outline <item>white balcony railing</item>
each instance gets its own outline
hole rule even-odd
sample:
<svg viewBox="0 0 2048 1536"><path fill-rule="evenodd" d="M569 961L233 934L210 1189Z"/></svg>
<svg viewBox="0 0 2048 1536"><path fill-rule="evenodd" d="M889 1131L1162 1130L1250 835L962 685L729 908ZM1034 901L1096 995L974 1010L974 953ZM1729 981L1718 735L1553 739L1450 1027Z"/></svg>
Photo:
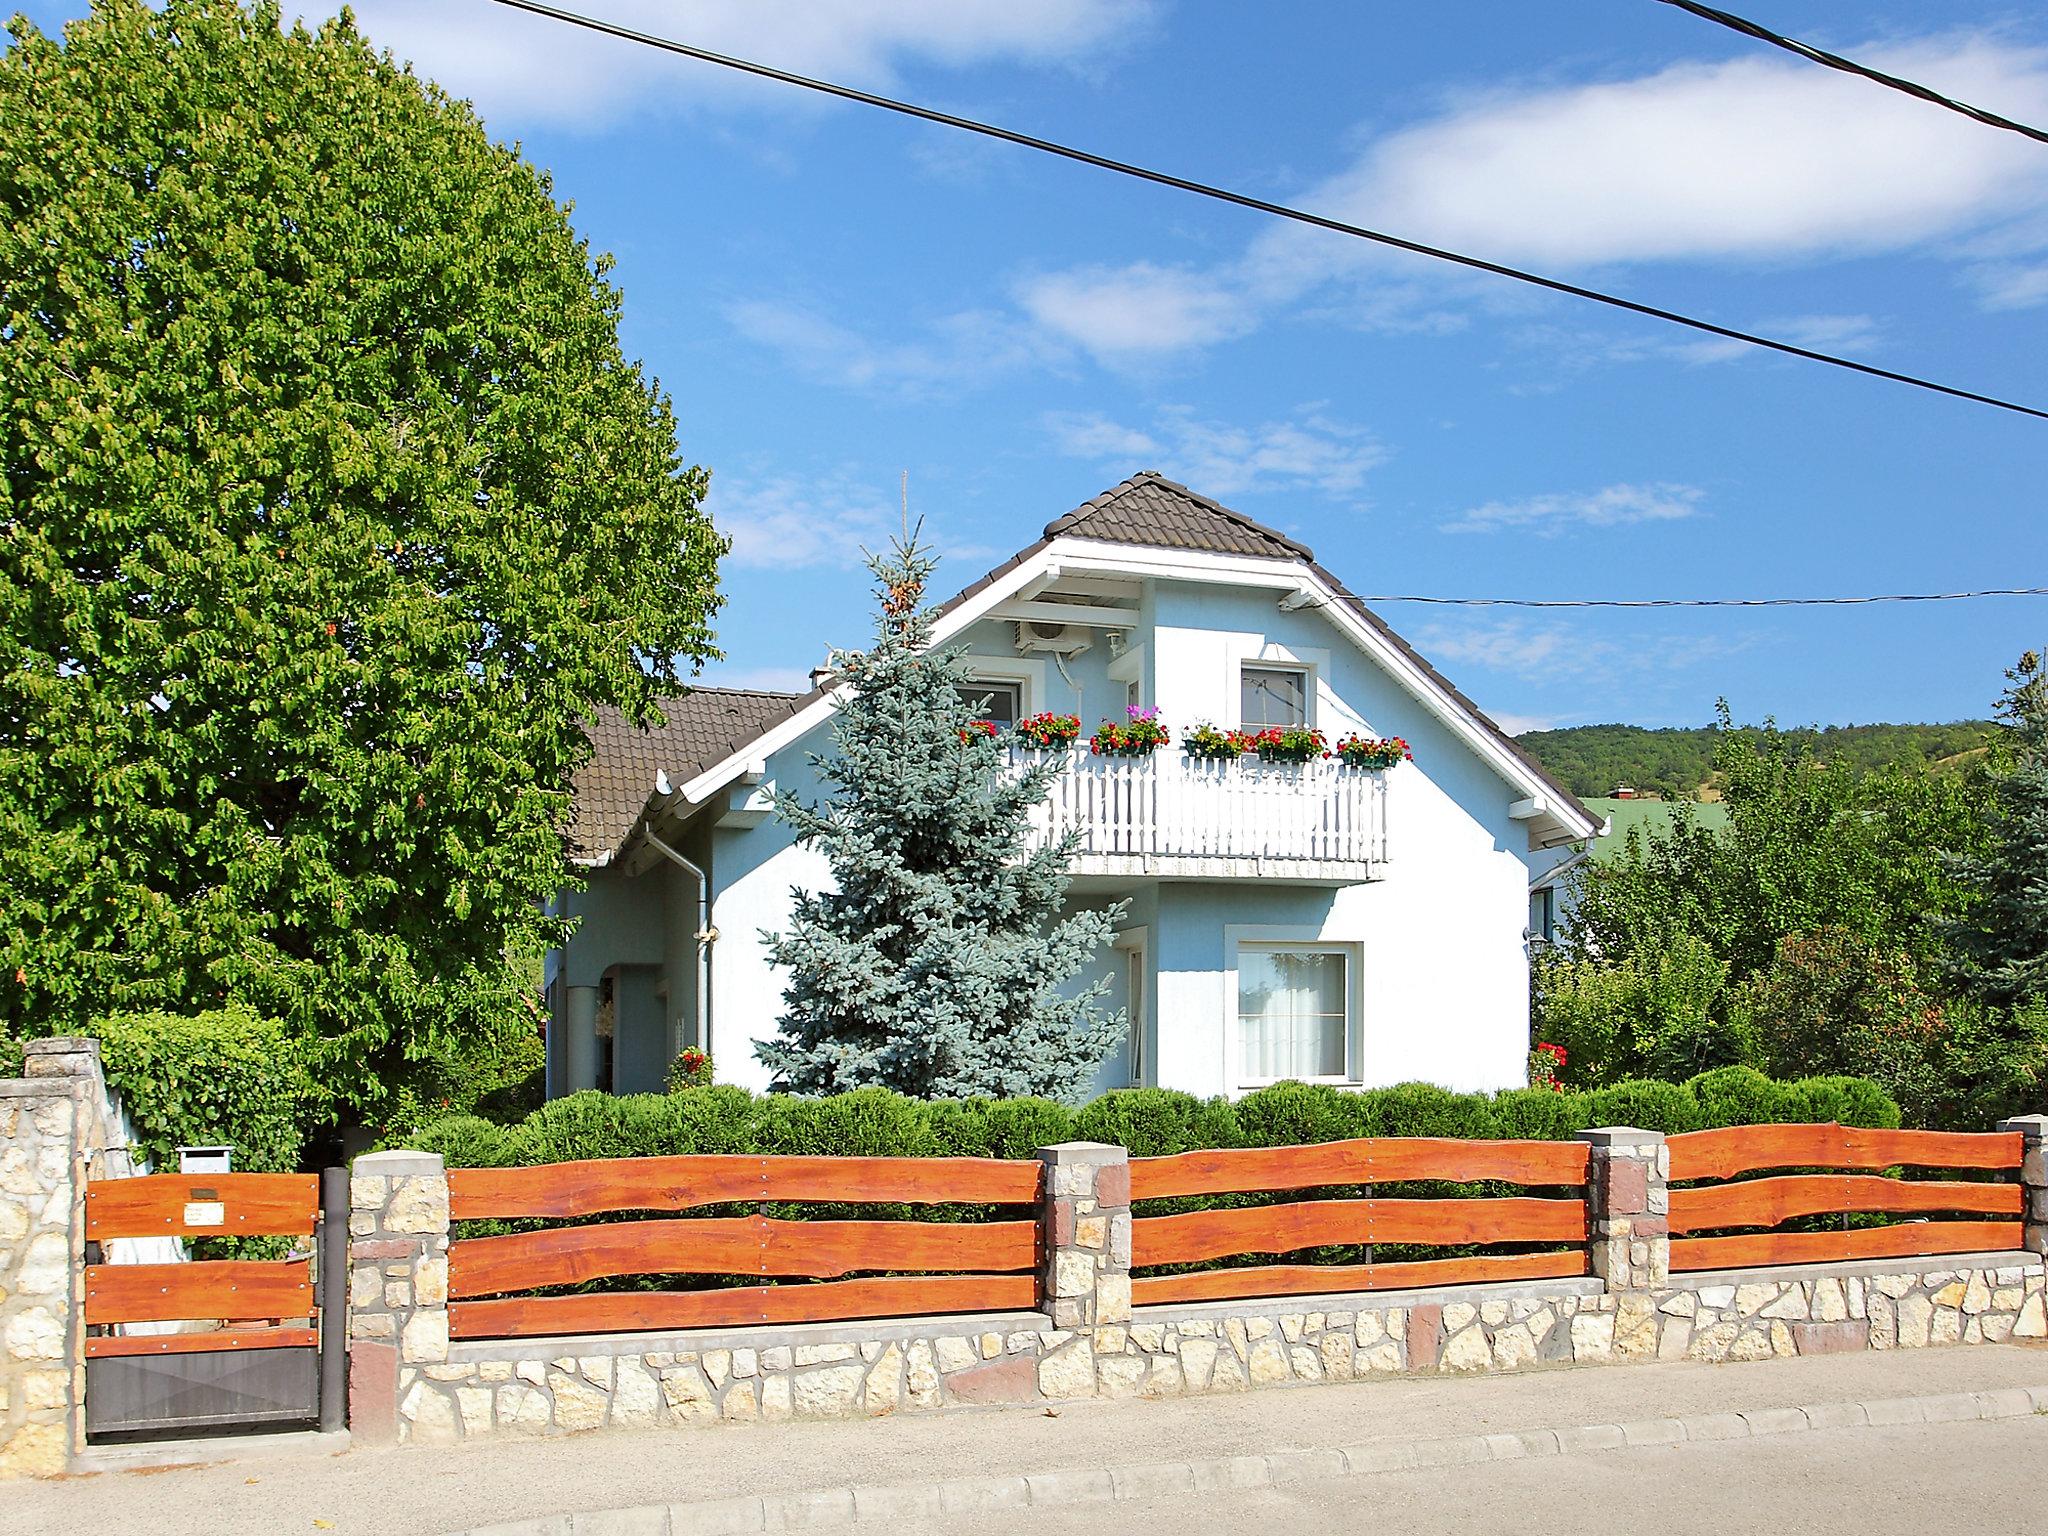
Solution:
<svg viewBox="0 0 2048 1536"><path fill-rule="evenodd" d="M1291 873L1318 878L1371 878L1387 860L1384 774L1323 760L1302 764L1263 764L1254 758L1226 761L1195 761L1170 748L1144 758L1091 758L1084 747L1054 779L1048 797L1033 813L1033 840L1039 845L1072 831L1080 835L1074 866L1076 873L1218 875ZM1017 753L1019 768L1033 754Z"/></svg>

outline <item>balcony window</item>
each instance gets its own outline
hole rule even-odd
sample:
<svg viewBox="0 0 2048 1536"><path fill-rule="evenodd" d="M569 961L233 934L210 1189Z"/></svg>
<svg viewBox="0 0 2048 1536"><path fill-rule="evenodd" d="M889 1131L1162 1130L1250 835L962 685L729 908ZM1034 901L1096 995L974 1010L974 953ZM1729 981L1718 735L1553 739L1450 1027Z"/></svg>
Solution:
<svg viewBox="0 0 2048 1536"><path fill-rule="evenodd" d="M1270 726L1304 726L1308 724L1308 672L1298 668L1247 666L1242 669L1240 723L1245 729L1255 730Z"/></svg>
<svg viewBox="0 0 2048 1536"><path fill-rule="evenodd" d="M1242 1079L1249 1084L1285 1079L1355 1081L1350 1055L1351 1021L1350 951L1344 947L1242 944L1238 956L1238 1024L1242 1055Z"/></svg>
<svg viewBox="0 0 2048 1536"><path fill-rule="evenodd" d="M990 720L1006 732L1014 727L1021 713L1022 684L1015 682L991 682L969 681L956 689L962 702L977 713L975 717Z"/></svg>

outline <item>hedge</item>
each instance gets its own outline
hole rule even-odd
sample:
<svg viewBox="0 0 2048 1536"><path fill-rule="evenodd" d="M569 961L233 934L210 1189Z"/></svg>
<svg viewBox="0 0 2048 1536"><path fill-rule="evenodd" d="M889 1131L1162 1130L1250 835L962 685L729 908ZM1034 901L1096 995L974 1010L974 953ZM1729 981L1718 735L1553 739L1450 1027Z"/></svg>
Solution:
<svg viewBox="0 0 2048 1536"><path fill-rule="evenodd" d="M97 1020L92 1029L101 1042L103 1072L135 1127L138 1151L157 1172L174 1169L179 1145L233 1145L235 1168L245 1171L293 1171L299 1168L308 1104L316 1099L304 1038L286 1026L237 1007L189 1016L158 1013L116 1014Z"/></svg>
<svg viewBox="0 0 2048 1536"><path fill-rule="evenodd" d="M567 1160L703 1153L1027 1157L1039 1146L1072 1139L1121 1144L1140 1157L1206 1148L1275 1146L1370 1136L1441 1136L1474 1139L1566 1139L1582 1128L1626 1124L1669 1134L1736 1124L1824 1121L1890 1129L1901 1121L1897 1104L1869 1080L1833 1076L1778 1083L1746 1067L1727 1067L1681 1083L1634 1081L1586 1092L1515 1089L1497 1094L1459 1093L1420 1083L1354 1092L1289 1081L1228 1101L1151 1088L1114 1091L1077 1110L1039 1099L920 1102L877 1088L820 1098L754 1094L726 1085L626 1097L588 1091L554 1101L509 1127L471 1116L443 1117L389 1143L442 1154L450 1167L526 1166Z"/></svg>

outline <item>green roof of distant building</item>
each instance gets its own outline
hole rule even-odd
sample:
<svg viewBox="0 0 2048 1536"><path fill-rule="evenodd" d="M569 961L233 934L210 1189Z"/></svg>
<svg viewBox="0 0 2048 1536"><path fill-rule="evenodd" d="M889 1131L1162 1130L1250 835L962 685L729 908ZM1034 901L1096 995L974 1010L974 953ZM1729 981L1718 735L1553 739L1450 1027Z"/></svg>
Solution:
<svg viewBox="0 0 2048 1536"><path fill-rule="evenodd" d="M1596 862L1604 862L1620 857L1626 846L1629 831L1634 828L1661 831L1676 821L1681 805L1689 803L1643 798L1587 798L1582 803L1595 818L1612 818L1611 833L1593 843L1593 855ZM1696 824L1716 830L1726 826L1729 818L1726 806L1718 802L1690 802Z"/></svg>

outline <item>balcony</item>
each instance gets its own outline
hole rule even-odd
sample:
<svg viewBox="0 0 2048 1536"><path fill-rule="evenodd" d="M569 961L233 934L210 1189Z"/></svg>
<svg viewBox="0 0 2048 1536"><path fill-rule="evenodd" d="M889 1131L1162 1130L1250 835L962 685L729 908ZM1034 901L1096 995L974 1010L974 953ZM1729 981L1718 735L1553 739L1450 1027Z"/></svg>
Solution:
<svg viewBox="0 0 2048 1536"><path fill-rule="evenodd" d="M1079 834L1071 871L1078 876L1146 876L1176 878L1260 877L1318 883L1351 883L1380 877L1387 859L1384 774L1325 760L1302 764L1261 764L1255 759L1197 762L1169 748L1147 758L1093 758L1084 751L1054 778L1047 799L1033 812L1032 843L1039 847L1070 832Z"/></svg>

